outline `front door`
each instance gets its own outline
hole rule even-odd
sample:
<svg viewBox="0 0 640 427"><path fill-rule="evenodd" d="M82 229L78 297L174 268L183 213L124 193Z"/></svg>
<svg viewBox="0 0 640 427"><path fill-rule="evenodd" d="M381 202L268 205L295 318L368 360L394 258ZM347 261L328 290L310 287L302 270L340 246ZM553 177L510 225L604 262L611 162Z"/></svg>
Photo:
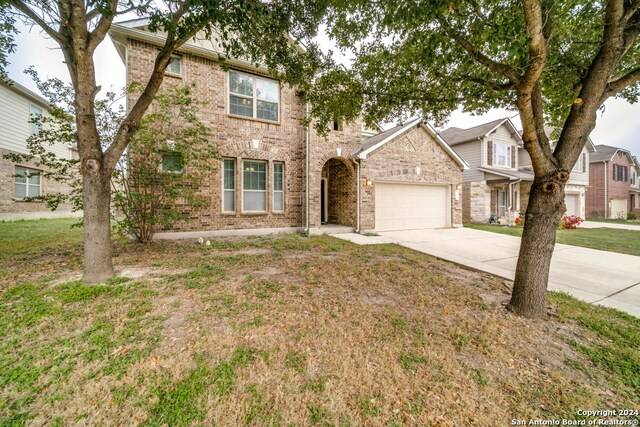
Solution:
<svg viewBox="0 0 640 427"><path fill-rule="evenodd" d="M326 223L327 221L328 204L327 195L328 197L327 179L322 177L321 182L321 207L320 205L321 211L321 223Z"/></svg>

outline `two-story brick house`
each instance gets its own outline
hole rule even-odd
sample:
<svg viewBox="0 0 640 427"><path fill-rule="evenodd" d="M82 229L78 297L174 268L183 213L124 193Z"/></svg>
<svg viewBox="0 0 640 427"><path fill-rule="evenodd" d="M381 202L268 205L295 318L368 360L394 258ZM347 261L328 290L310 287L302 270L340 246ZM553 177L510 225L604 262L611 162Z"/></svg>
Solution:
<svg viewBox="0 0 640 427"><path fill-rule="evenodd" d="M174 231L219 231L246 230L319 232L324 224L342 225L360 232L431 227L449 227L462 225L460 192L461 176L466 164L437 134L431 126L418 118L376 135L362 127L362 123L334 123L326 139L301 125L307 110L303 95L291 87L271 78L265 69L242 60L227 58L225 70L220 65L216 45L208 40L193 40L178 51L166 72L164 84L195 84L194 92L206 103L200 110L200 117L211 129L210 143L216 147L222 156L215 170L199 189L208 201L207 205L188 213L193 220L176 225ZM147 31L145 19L113 25L110 35L126 66L127 83L147 81L158 47L163 41L162 35Z"/></svg>
<svg viewBox="0 0 640 427"><path fill-rule="evenodd" d="M597 152L590 157L590 166L591 172L589 176L590 187L587 192L586 198L587 206L587 218L626 218L629 209L630 195L630 171L633 159L629 151L621 148L604 145L596 145Z"/></svg>
<svg viewBox="0 0 640 427"><path fill-rule="evenodd" d="M509 118L504 118L466 129L452 127L444 130L441 135L469 164L469 169L464 171L462 179L463 222L480 222L495 221L503 223L511 223L526 210L531 186L534 176L529 155L523 147L523 142L519 132ZM565 188L565 203L568 214L583 217L585 213L584 206L585 191L588 184L588 161L590 152L596 150L589 140L571 173L571 177Z"/></svg>
<svg viewBox="0 0 640 427"><path fill-rule="evenodd" d="M53 212L49 210L45 202L34 198L50 194L67 193L71 190L67 185L45 177L39 167L29 161L16 163L2 156L8 154L28 154L27 139L33 134L39 132L39 124L29 122L33 115L48 115L49 104L47 100L16 82L0 80L0 220L59 217L72 215L70 205L62 204ZM77 158L77 150L60 142L44 146L60 158Z"/></svg>

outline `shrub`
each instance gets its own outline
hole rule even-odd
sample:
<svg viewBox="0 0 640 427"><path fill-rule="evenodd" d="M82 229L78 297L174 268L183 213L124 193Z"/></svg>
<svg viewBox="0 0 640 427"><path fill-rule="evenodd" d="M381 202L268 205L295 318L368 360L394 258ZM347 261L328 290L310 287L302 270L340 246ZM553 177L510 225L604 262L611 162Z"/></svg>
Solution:
<svg viewBox="0 0 640 427"><path fill-rule="evenodd" d="M627 219L629 220L633 220L637 219L637 217L636 213L632 212L629 212L627 215Z"/></svg>
<svg viewBox="0 0 640 427"><path fill-rule="evenodd" d="M524 217L523 217L520 216L515 219L515 224L518 226L524 226Z"/></svg>
<svg viewBox="0 0 640 427"><path fill-rule="evenodd" d="M570 229L575 229L584 221L579 217L565 214L561 219L560 221L559 228Z"/></svg>

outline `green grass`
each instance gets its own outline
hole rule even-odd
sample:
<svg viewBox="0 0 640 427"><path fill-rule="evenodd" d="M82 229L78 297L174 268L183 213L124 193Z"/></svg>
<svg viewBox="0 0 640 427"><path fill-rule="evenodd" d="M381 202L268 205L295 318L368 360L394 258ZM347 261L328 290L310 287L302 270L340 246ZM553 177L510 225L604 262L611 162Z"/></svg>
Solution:
<svg viewBox="0 0 640 427"><path fill-rule="evenodd" d="M560 229L557 230L556 239L557 243L632 255L640 256L640 231L606 228L605 227L592 229L580 228L574 230ZM478 230L487 231L514 236L522 237L523 227L480 224L465 224L465 227Z"/></svg>
<svg viewBox="0 0 640 427"><path fill-rule="evenodd" d="M39 253L49 248L57 247L61 245L79 242L83 232L82 228L78 227L71 228L73 225L78 223L78 218L65 218L61 219L39 220L0 221L0 242L2 242L0 253L0 258L10 257L30 253Z"/></svg>

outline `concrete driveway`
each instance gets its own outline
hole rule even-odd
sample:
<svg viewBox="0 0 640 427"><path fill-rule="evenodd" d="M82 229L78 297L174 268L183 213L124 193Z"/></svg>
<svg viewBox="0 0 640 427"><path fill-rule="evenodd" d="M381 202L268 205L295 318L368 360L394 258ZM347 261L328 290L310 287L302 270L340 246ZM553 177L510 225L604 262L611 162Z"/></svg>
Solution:
<svg viewBox="0 0 640 427"><path fill-rule="evenodd" d="M559 244L556 244L550 272L549 290L566 292L581 300L615 308L640 317L640 257ZM352 233L334 235L359 244L396 243L409 248L482 271L513 280L520 243L520 237L510 236L465 228L453 229L413 230L389 232L381 232L379 236L368 237Z"/></svg>

